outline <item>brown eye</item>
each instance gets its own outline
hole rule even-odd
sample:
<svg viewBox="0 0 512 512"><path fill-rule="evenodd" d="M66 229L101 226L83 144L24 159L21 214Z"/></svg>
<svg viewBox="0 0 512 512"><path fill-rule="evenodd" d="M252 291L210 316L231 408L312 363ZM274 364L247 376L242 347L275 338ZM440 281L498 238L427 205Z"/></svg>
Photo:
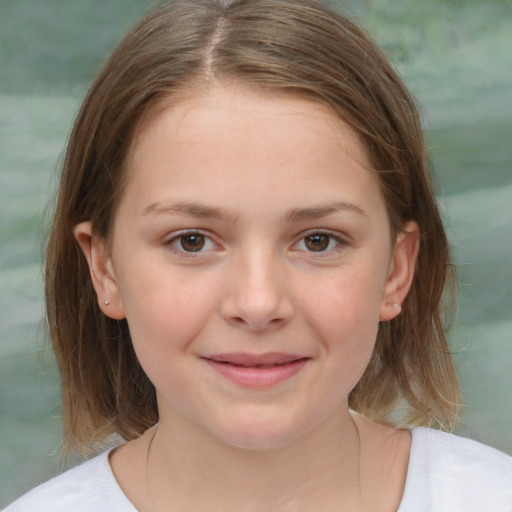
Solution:
<svg viewBox="0 0 512 512"><path fill-rule="evenodd" d="M310 235L305 237L304 242L307 249L314 252L320 252L326 250L329 246L331 237L329 235L318 233L320 234L316 234Z"/></svg>
<svg viewBox="0 0 512 512"><path fill-rule="evenodd" d="M200 234L191 234L189 235L183 235L179 237L179 244L182 249L187 252L199 252L204 248L205 244L205 236Z"/></svg>

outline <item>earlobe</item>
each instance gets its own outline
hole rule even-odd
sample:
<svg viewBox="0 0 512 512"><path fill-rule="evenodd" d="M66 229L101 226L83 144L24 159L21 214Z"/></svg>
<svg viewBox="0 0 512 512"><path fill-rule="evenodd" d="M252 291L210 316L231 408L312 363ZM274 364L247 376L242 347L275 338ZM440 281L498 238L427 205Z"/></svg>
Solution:
<svg viewBox="0 0 512 512"><path fill-rule="evenodd" d="M403 231L398 234L388 276L386 282L379 313L379 321L388 321L399 315L401 311L401 304L405 299L414 279L415 270L419 249L419 228L416 222L411 221L406 224Z"/></svg>
<svg viewBox="0 0 512 512"><path fill-rule="evenodd" d="M76 225L74 229L74 235L88 263L91 279L97 295L99 307L108 318L119 319L125 318L124 306L109 252L108 252L105 240L94 233L92 222L88 221Z"/></svg>

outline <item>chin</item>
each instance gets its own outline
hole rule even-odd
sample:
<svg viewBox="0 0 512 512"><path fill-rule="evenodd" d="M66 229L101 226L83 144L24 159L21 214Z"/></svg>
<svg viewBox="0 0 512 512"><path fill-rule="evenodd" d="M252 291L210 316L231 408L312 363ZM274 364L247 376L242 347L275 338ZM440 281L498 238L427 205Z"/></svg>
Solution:
<svg viewBox="0 0 512 512"><path fill-rule="evenodd" d="M214 435L222 442L233 447L248 450L263 451L280 449L292 443L303 435L305 429L291 422L287 423L284 419L275 417L265 419L261 417L257 418L244 419L246 421L234 421L230 423L229 428L220 428Z"/></svg>

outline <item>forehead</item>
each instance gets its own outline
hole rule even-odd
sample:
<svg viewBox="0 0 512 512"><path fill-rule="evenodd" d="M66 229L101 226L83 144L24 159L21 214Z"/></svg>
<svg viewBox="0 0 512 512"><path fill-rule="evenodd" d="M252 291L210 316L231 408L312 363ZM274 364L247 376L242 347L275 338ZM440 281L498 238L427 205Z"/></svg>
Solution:
<svg viewBox="0 0 512 512"><path fill-rule="evenodd" d="M303 136L304 141L311 139L311 135L315 133L338 144L339 149L370 169L367 151L361 136L353 129L332 109L319 101L307 98L300 94L277 90L258 90L240 85L223 86L218 83L210 87L192 87L191 90L168 99L161 99L141 121L132 145L128 168L136 167L137 159L151 146L157 132L173 139L180 138L190 144L207 149L208 142L213 140L215 135L225 138L227 143L232 139L232 151L236 150L237 135L248 136L247 121L249 118L254 124L263 121L277 130L281 127L283 138L293 124L293 137ZM275 131L265 139L267 143L278 142Z"/></svg>
<svg viewBox="0 0 512 512"><path fill-rule="evenodd" d="M156 196L181 192L186 196L192 196L196 192L224 202L228 200L242 204L250 193L264 195L275 188L282 190L281 201L285 199L284 192L295 200L300 200L300 196L322 194L331 189L333 182L349 184L351 193L362 195L376 186L376 173L371 169L366 149L357 133L331 110L318 102L283 93L257 92L241 88L227 88L218 86L175 102L160 109L144 123L135 139L127 168L128 183L132 197L153 205ZM317 202L338 202L334 191L331 198L318 198ZM241 188L249 182L252 188Z"/></svg>

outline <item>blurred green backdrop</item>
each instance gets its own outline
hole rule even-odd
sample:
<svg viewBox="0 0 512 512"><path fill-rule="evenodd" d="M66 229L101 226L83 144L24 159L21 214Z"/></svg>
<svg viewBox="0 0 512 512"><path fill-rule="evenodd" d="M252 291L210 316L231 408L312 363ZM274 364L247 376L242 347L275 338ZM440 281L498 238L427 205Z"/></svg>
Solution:
<svg viewBox="0 0 512 512"><path fill-rule="evenodd" d="M460 312L451 336L464 394L465 409L460 432L512 453L512 127L510 115L512 103L511 3L507 0L338 0L339 4L359 20L385 49L422 106L434 166L441 190L440 197L461 281ZM59 470L58 452L60 439L59 378L40 323L42 309L40 260L44 234L44 212L55 186L58 164L76 109L97 69L122 35L150 5L150 0L0 0L0 507Z"/></svg>

